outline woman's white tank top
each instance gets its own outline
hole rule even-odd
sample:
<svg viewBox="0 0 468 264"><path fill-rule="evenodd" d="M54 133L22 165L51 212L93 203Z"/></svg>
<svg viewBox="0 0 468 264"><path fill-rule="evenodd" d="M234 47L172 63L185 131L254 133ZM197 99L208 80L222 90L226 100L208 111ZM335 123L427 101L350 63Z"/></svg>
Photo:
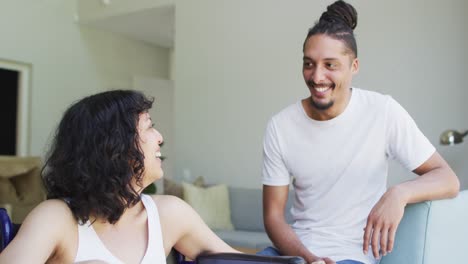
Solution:
<svg viewBox="0 0 468 264"><path fill-rule="evenodd" d="M116 257L107 249L98 236L89 221L86 223L78 226L78 233L79 239L77 255L74 262L97 260L112 264L125 264ZM145 264L166 263L165 251L163 246L163 242L161 228L158 211L156 205L150 196L142 194L141 199L147 213L148 219L148 237L149 239L146 252L140 264Z"/></svg>

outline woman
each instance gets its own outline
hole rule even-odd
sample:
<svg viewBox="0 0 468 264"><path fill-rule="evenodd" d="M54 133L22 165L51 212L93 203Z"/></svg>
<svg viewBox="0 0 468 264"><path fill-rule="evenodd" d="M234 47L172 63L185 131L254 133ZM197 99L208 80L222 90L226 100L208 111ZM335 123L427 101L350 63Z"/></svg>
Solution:
<svg viewBox="0 0 468 264"><path fill-rule="evenodd" d="M166 257L173 247L188 257L194 258L203 251L222 252L236 252L213 233L194 210L183 201L173 196L156 195L150 196L141 193L144 188L163 176L160 147L163 141L161 134L155 129L148 111L153 103L139 92L118 90L105 92L84 98L71 106L65 113L59 125L42 174L48 197L29 214L15 238L0 255L0 263L68 263L94 261L113 263L165 263Z"/></svg>

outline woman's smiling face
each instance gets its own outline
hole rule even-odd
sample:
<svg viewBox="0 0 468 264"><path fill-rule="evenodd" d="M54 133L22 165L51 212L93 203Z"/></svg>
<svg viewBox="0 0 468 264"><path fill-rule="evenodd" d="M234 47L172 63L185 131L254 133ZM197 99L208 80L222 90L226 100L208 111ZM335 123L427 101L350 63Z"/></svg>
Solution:
<svg viewBox="0 0 468 264"><path fill-rule="evenodd" d="M163 138L161 134L155 129L149 113L145 112L139 115L138 128L139 142L141 150L144 156L144 168L143 187L147 186L153 182L163 177L163 171L161 165L161 157L160 146L163 142Z"/></svg>

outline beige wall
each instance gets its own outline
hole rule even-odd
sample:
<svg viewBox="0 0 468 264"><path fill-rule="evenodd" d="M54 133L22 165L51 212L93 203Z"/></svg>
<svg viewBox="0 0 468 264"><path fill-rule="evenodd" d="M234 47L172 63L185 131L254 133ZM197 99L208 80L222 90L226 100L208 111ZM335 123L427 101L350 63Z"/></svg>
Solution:
<svg viewBox="0 0 468 264"><path fill-rule="evenodd" d="M109 88L131 88L133 75L156 76L163 78L168 78L168 68L169 52L165 49L152 47L140 42L131 40L112 34L81 27L75 23L76 5L74 1L51 0L45 1L21 0L9 0L1 2L0 11L0 30L1 34L0 49L0 58L13 61L18 61L32 65L31 114L30 122L31 144L30 149L32 155L43 155L45 148L50 136L66 107L72 102L85 95Z"/></svg>
<svg viewBox="0 0 468 264"><path fill-rule="evenodd" d="M204 175L209 182L223 182L231 185L257 188L261 187L262 147L263 134L268 118L286 106L308 95L301 76L302 43L308 28L318 19L321 13L331 1L210 0L190 1L176 1L176 28L174 69L175 89L176 175L181 178L189 169L191 176ZM361 67L360 73L354 82L354 86L391 94L409 111L421 128L462 179L463 188L468 188L468 142L455 147L443 147L438 144L438 137L443 130L449 128L468 129L466 102L468 98L465 77L468 73L467 59L468 33L465 28L468 22L463 10L468 10L468 2L463 0L441 1L432 0L426 1L373 1L357 0L352 2L360 15L356 31ZM411 174L392 166L390 174L390 185L409 178Z"/></svg>

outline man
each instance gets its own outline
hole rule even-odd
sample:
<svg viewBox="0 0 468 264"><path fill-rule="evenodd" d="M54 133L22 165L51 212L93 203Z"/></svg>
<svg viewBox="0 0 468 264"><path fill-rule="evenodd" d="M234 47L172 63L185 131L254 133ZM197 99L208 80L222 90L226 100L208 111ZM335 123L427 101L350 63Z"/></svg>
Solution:
<svg viewBox="0 0 468 264"><path fill-rule="evenodd" d="M457 196L460 181L448 165L418 128L407 112L392 97L351 87L352 78L359 70L356 42L353 33L357 23L357 13L352 6L342 1L338 1L328 7L314 27L310 29L303 46L303 77L310 91L310 96L288 107L273 117L267 126L264 143L263 191L264 221L267 232L276 248L267 248L262 254L300 255L309 263L320 261L327 263L376 263L376 259L392 251L396 230L402 218L405 206L410 203ZM397 159L402 165L420 176L387 189L386 184L389 159ZM296 194L292 210L294 222L291 227L285 222L284 213L291 175Z"/></svg>

